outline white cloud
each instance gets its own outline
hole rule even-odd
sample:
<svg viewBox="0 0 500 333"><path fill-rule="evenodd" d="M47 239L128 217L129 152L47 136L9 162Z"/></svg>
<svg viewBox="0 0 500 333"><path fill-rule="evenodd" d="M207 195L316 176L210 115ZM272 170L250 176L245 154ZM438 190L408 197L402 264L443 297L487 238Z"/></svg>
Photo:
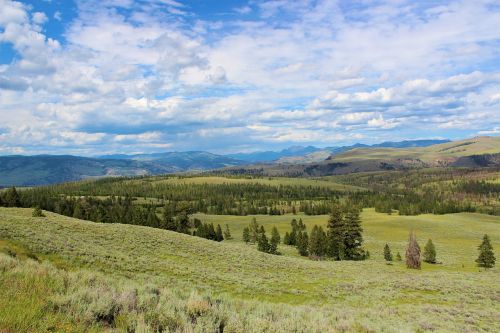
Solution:
<svg viewBox="0 0 500 333"><path fill-rule="evenodd" d="M326 0L317 2L277 0L251 3L251 7L229 8L229 14L208 19L192 12L194 7L171 0L140 1L114 0L78 2L77 18L65 22L64 42L48 38L41 26L51 24L46 15L16 1L0 0L0 43L9 43L17 54L10 64L0 66L0 115L8 131L0 135L2 154L9 147L29 151L49 150L51 145L88 151L101 144L114 149L160 149L164 147L231 149L228 145L245 147L301 141L320 144L336 144L332 141L377 140L385 136L407 138L422 129L434 136L444 129L473 133L495 131L500 120L498 109L500 85L499 9L484 2L423 3L406 1L359 3L354 12L346 3ZM67 19L57 12L53 16L55 20ZM49 126L45 133L37 128Z"/></svg>

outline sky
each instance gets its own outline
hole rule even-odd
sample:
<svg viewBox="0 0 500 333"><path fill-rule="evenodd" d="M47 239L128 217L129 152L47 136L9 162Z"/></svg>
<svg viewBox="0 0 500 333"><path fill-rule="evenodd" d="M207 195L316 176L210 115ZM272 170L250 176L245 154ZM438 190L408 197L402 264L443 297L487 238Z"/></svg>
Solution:
<svg viewBox="0 0 500 333"><path fill-rule="evenodd" d="M184 1L180 0L44 0L22 1L0 0L0 155L19 154L73 154L89 156L113 153L138 153L197 150L226 153L281 149L293 145L337 146L357 143L373 143L411 139L459 139L481 135L500 135L500 2L484 0L455 1L355 0Z"/></svg>

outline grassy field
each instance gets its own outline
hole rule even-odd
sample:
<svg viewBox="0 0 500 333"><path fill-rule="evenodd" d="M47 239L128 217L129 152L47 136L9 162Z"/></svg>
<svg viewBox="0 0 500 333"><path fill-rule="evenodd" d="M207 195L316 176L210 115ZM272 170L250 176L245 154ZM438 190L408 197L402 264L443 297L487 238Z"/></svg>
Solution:
<svg viewBox="0 0 500 333"><path fill-rule="evenodd" d="M418 158L424 161L430 161L465 156L485 154L496 154L500 153L500 137L477 137L475 138L451 142L424 147L402 149L392 148L358 148L336 155L334 161L349 161L359 159L375 159L398 158Z"/></svg>
<svg viewBox="0 0 500 333"><path fill-rule="evenodd" d="M171 177L173 176L165 177L157 176L149 178L139 180L141 181L147 181L153 184L193 184L197 185L206 184L214 185L233 184L257 184L273 186L301 186L324 187L334 190L344 191L350 191L363 190L363 188L355 186L341 184L328 180L305 178L270 177L256 178L258 177L235 177L213 176Z"/></svg>
<svg viewBox="0 0 500 333"><path fill-rule="evenodd" d="M483 233L490 234L495 250L499 248L500 218L475 214L458 214L438 216L424 215L413 217L389 216L366 209L362 216L367 249L372 253L371 259L363 262L313 261L295 256L295 249L283 247L284 256L274 256L258 252L254 247L238 241L243 227L249 222L251 217L217 216L198 215L202 220L229 225L236 239L219 243L185 235L145 227L115 224L100 224L64 217L47 212L47 218L32 218L30 209L0 208L0 252L17 253L17 259L0 258L6 268L0 264L0 282L2 297L0 303L0 329L8 332L39 331L16 325L24 314L24 308L41 304L57 323L68 322L76 332L83 327L99 330L144 326L153 332L157 321L167 321L172 319L154 319L162 313L178 309L178 325L166 331L215 331L207 326L201 326L204 311L195 310L201 319L191 320L189 304L202 304L207 296L191 296L194 289L201 295L209 294L221 299L219 316L226 318L225 332L270 331L324 332L331 331L374 332L385 331L393 332L440 331L494 332L500 330L500 303L499 268L481 272L473 265ZM75 279L82 271L102 277L106 296L111 293L117 300L124 293L136 290L139 299L146 293L145 284L161 291L153 309L171 309L154 311L145 306L129 312L117 304L119 323L97 316L82 316L95 307L102 306L106 314L109 304L96 304L82 310L80 303L88 299ZM432 238L437 248L440 265L424 265L421 271L407 270L401 262L385 265L381 254L383 246L387 241L395 252L403 253L409 229L415 229L422 248L428 236ZM29 282L29 269L51 272L40 275L40 281L54 279L58 274L67 275L68 283L50 285L39 293L31 292L24 284ZM258 216L257 221L270 229L274 224L284 233L293 215L281 216ZM35 300L28 301L6 294L17 283ZM327 216L301 216L308 226L326 223ZM214 321L213 302L207 306L206 320ZM67 302L55 307L62 299L78 297L78 289L84 300ZM33 328L42 325L35 309L32 318ZM36 258L44 264L36 264L24 258ZM74 322L75 315L91 319ZM71 291L71 283L75 284L76 292ZM56 267L44 268L50 262Z"/></svg>

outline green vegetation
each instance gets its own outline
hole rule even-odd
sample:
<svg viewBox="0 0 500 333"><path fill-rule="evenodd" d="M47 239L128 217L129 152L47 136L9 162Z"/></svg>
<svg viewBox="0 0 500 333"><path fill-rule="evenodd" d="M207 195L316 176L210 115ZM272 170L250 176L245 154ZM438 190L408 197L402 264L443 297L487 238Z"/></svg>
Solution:
<svg viewBox="0 0 500 333"><path fill-rule="evenodd" d="M485 234L483 238L483 241L479 247L479 256L477 260L476 258L476 261L479 267L488 268L492 268L495 264L496 259L493 252L493 248L490 241L489 237Z"/></svg>
<svg viewBox="0 0 500 333"><path fill-rule="evenodd" d="M495 268L481 272L474 268L477 240L484 233L499 235L500 221L495 217L477 214L425 215L410 217L380 214L368 209L362 213L365 247L374 254L373 259L362 261L313 261L301 259L293 246L281 245L282 257L258 252L254 246L247 246L238 238L218 243L179 233L132 225L94 223L70 218L47 212L44 219L32 217L32 209L0 208L0 252L15 253L16 258L1 257L0 280L2 296L0 309L12 309L9 316L0 315L2 329L16 332L45 330L52 325L56 331L148 330L152 332L159 329L211 331L223 321L226 332L270 332L378 331L400 331L402 326L411 331L455 331L465 329L472 331L500 330L494 314L500 311L496 296L500 291L496 282L499 271ZM404 263L395 262L393 266L385 266L382 254L383 244L390 243L397 252L405 248L405 236L411 228L421 237L434 239L440 246L442 265L430 265L424 262L421 270L407 270ZM204 223L228 224L235 235L240 235L252 220L251 216L223 216L195 214ZM279 233L289 229L293 215L283 216L257 216L255 223L270 230L275 226ZM329 216L298 216L310 230L316 225L326 227ZM22 290L40 290L30 294L31 301L19 299L26 293L8 294L13 289L2 287L26 283ZM29 312L31 320L28 327L24 320ZM447 320L449 313L453 313L453 320ZM29 277L37 277L32 284ZM29 257L42 262L33 262Z"/></svg>
<svg viewBox="0 0 500 333"><path fill-rule="evenodd" d="M389 246L388 244L385 244L384 249L384 259L389 262L393 261L393 257Z"/></svg>
<svg viewBox="0 0 500 333"><path fill-rule="evenodd" d="M431 239L429 239L424 248L424 255L423 253L424 258L423 261L431 264L435 264L436 262L436 250L434 245Z"/></svg>

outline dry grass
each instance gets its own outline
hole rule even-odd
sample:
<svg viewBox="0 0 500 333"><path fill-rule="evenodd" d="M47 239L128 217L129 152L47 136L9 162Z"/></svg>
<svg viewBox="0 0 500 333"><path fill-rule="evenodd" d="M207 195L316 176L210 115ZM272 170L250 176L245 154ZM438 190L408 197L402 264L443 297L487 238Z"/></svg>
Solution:
<svg viewBox="0 0 500 333"><path fill-rule="evenodd" d="M176 330L212 332L223 307L224 318L235 325L231 331L228 324L223 332L358 331L460 331L491 332L499 330L500 290L498 283L499 268L480 273L470 262L476 255L476 247L481 240L477 236L487 232L492 238L495 249L499 249L500 218L474 214L459 214L440 216L425 215L416 217L387 216L368 210L363 214L367 247L372 253L372 259L364 262L311 261L293 256L273 256L257 252L255 248L237 241L218 243L198 238L140 226L99 224L60 216L47 212L47 218L33 218L30 209L13 209L1 208L0 216L0 251L17 251L21 259L34 254L44 262L50 261L73 277L64 292L56 291L50 301L58 305L54 316L63 315L67 318L77 318L88 327L102 327L109 309L115 318L114 327L123 322L138 331L157 328L161 325ZM407 270L401 262L388 267L382 257L383 244L389 242L394 253L403 251L409 228L414 228L421 243L431 234L443 265L424 265L421 271ZM247 224L251 217L203 216L206 220L224 218L233 230L233 236L239 237L237 225ZM283 230L293 216L260 216L257 221L269 226L275 224ZM10 289L17 279L4 277L11 276L0 269L2 290ZM151 299L148 287L161 292L155 301L144 301L140 311L133 310L143 297ZM324 216L304 217L306 224L326 222ZM90 284L96 274L109 282ZM193 324L193 316L199 316Z"/></svg>

